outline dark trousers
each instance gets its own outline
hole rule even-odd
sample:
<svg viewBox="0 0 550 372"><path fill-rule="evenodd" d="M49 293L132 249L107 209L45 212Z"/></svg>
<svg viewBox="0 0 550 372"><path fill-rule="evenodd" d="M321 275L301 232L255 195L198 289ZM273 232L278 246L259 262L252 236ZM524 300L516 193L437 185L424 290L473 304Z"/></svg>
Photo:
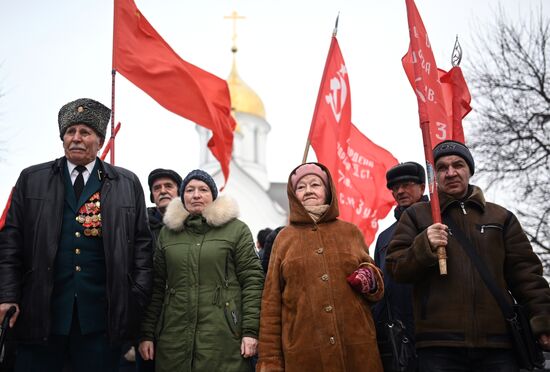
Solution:
<svg viewBox="0 0 550 372"><path fill-rule="evenodd" d="M472 348L435 347L423 348L417 350L419 369L420 372L518 372L519 368L516 359L512 350L508 349Z"/></svg>
<svg viewBox="0 0 550 372"><path fill-rule="evenodd" d="M66 361L70 366L71 372L117 372L121 350L121 347L111 347L105 333L97 333L86 335L81 334L78 316L75 310L69 335L50 335L47 344L33 345L18 344L16 358L15 372L62 372Z"/></svg>

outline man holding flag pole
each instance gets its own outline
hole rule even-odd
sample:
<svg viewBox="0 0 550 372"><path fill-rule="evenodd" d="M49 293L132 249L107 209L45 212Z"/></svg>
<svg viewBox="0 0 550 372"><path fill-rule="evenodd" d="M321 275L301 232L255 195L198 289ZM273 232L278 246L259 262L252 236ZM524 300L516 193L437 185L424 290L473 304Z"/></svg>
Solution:
<svg viewBox="0 0 550 372"><path fill-rule="evenodd" d="M532 248L516 217L504 207L486 201L480 188L469 183L475 171L474 158L465 144L455 139L454 128L449 123L437 70L426 32L413 0L406 0L411 40L410 49L402 61L417 95L430 185L430 202L418 203L408 208L400 219L386 257L387 270L397 282L413 283L416 346L418 354L419 370L428 372L453 371L484 371L515 372L522 368L532 369L543 362L535 346L532 354L521 352L523 343L517 342L514 325L518 318L511 305L515 302L523 307L529 322L522 326L527 341L537 340L540 347L550 351L550 289L542 273L542 265ZM442 263L441 247L446 249L448 258ZM443 213L443 225L439 211ZM432 151L431 143L437 144ZM466 114L460 108L460 115Z"/></svg>

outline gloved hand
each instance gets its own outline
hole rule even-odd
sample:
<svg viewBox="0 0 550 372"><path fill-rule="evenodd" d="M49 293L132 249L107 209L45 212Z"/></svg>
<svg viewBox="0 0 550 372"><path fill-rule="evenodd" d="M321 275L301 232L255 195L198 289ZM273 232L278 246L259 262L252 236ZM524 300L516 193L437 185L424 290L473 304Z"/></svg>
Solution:
<svg viewBox="0 0 550 372"><path fill-rule="evenodd" d="M365 294L374 293L377 289L377 284L373 274L370 268L366 267L360 267L352 273L346 278L348 282L352 287L352 288L360 293Z"/></svg>

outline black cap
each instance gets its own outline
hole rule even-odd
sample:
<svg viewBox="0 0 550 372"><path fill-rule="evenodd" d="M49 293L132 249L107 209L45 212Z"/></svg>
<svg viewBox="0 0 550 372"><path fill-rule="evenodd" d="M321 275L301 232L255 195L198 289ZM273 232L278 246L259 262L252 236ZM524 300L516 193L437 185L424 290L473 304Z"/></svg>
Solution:
<svg viewBox="0 0 550 372"><path fill-rule="evenodd" d="M470 175L473 175L475 171L475 165L474 160L470 151L465 145L457 141L451 140L447 140L438 144L433 150L434 166L438 159L444 156L452 155L456 155L464 159L468 165L470 171Z"/></svg>
<svg viewBox="0 0 550 372"><path fill-rule="evenodd" d="M419 164L415 162L405 162L397 165L388 170L386 174L387 186L388 189L391 189L394 185L398 183L410 181L414 182L418 184L425 184L425 175L424 168Z"/></svg>
<svg viewBox="0 0 550 372"><path fill-rule="evenodd" d="M159 168L152 171L151 172L148 177L148 183L150 191L150 200L154 203L152 191L152 186L155 181L160 178L169 178L173 180L176 184L178 189L178 194L182 181L181 176L176 172L169 169L165 169Z"/></svg>

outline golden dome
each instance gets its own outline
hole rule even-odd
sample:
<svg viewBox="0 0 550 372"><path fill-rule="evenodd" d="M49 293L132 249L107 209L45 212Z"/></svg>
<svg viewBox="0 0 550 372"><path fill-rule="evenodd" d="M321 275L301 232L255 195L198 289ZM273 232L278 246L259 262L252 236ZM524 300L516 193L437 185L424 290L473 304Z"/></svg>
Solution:
<svg viewBox="0 0 550 372"><path fill-rule="evenodd" d="M232 110L236 112L240 112L252 114L261 117L265 119L265 109L262 101L258 95L238 76L235 59L235 54L234 52L232 67L230 74L227 80L230 93Z"/></svg>

